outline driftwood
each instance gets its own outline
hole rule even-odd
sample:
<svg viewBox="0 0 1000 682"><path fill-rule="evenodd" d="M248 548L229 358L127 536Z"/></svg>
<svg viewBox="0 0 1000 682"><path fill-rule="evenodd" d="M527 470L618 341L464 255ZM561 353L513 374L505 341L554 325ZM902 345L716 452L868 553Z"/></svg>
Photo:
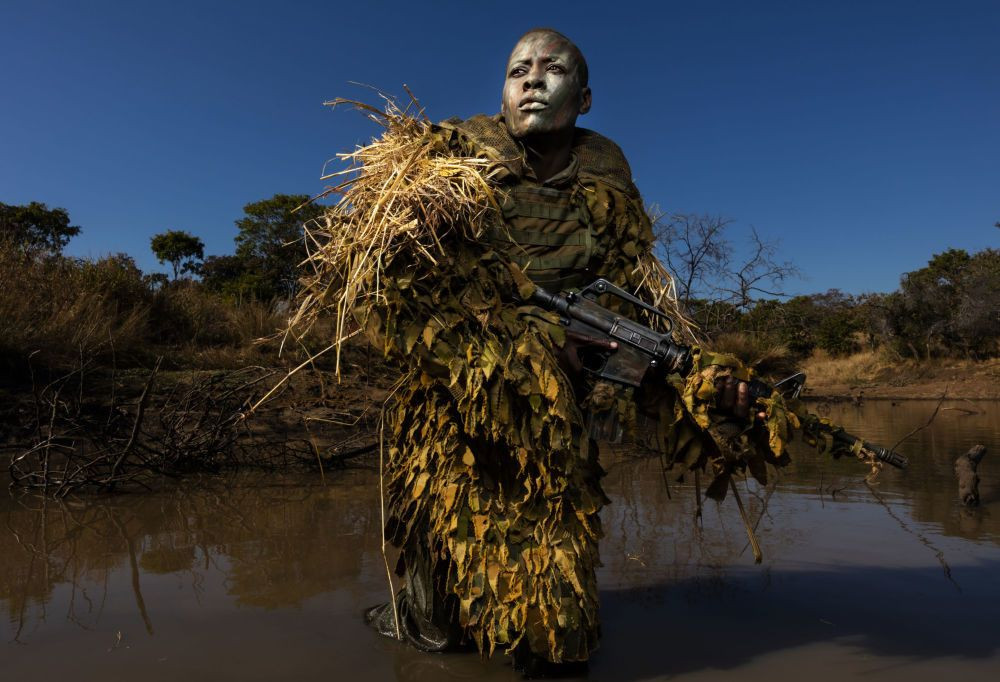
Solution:
<svg viewBox="0 0 1000 682"><path fill-rule="evenodd" d="M980 500L978 486L980 480L977 471L978 465L986 453L986 447L980 444L974 446L966 453L956 459L954 467L959 486L959 497L966 506L970 507L977 506Z"/></svg>

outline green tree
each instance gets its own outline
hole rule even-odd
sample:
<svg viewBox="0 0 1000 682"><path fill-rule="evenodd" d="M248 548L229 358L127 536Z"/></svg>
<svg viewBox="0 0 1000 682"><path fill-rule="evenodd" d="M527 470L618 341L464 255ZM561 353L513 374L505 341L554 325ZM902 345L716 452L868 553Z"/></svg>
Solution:
<svg viewBox="0 0 1000 682"><path fill-rule="evenodd" d="M885 326L890 342L902 353L918 357L960 354L982 357L997 354L1000 329L1000 250L988 249L972 255L962 249L951 249L933 256L926 267L903 274L900 289L885 299Z"/></svg>
<svg viewBox="0 0 1000 682"><path fill-rule="evenodd" d="M229 296L238 303L248 298L271 298L270 287L259 270L251 263L237 255L224 255L220 256L208 256L200 266L198 273L205 288L211 291Z"/></svg>
<svg viewBox="0 0 1000 682"><path fill-rule="evenodd" d="M786 301L770 300L757 301L753 306L740 320L740 330L769 338L784 345L795 355L801 357L808 356L815 348L820 348L833 355L846 355L858 350L857 333L863 331L864 321L856 299L836 289L831 289L826 292L792 297Z"/></svg>
<svg viewBox="0 0 1000 682"><path fill-rule="evenodd" d="M169 262L173 269L173 276L174 280L178 279L179 272L197 272L197 260L204 259L204 245L201 239L186 232L177 230L169 230L163 233L155 235L151 240L151 249L161 264Z"/></svg>
<svg viewBox="0 0 1000 682"><path fill-rule="evenodd" d="M955 345L956 340L952 323L952 312L960 303L963 273L972 257L963 249L950 249L932 257L925 268L905 273L902 277L898 296L894 301L895 331L905 347L915 356L922 354L928 358L934 354L947 354Z"/></svg>
<svg viewBox="0 0 1000 682"><path fill-rule="evenodd" d="M816 341L818 346L833 356L843 356L856 352L861 348L855 336L864 330L864 321L856 299L836 289L831 289L824 294L812 294L811 299L819 312L816 330Z"/></svg>
<svg viewBox="0 0 1000 682"><path fill-rule="evenodd" d="M31 202L26 205L8 205L0 202L0 240L12 242L29 251L47 253L51 255L58 255L71 238L79 233L81 228L70 224L69 213L63 208L49 209L45 203Z"/></svg>
<svg viewBox="0 0 1000 682"><path fill-rule="evenodd" d="M963 351L967 354L982 356L994 356L1000 352L1000 249L986 249L973 255L963 274L961 295L958 305L952 312L953 326Z"/></svg>
<svg viewBox="0 0 1000 682"><path fill-rule="evenodd" d="M305 256L302 225L320 216L324 210L323 206L309 202L309 195L296 195L276 194L271 198L247 204L244 208L245 216L234 222L240 231L236 238L236 255L243 260L246 271L259 275L260 288L256 293L259 297L280 296L292 296L297 289L298 266Z"/></svg>

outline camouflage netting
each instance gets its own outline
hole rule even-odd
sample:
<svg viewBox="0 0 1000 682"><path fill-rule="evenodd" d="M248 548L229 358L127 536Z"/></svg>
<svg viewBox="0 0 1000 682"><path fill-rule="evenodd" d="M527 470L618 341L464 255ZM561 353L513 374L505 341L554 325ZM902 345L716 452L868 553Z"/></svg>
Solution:
<svg viewBox="0 0 1000 682"><path fill-rule="evenodd" d="M521 271L483 235L502 225L498 206L518 172L509 150L481 141L474 128L453 122L439 127L413 118L391 106L387 114L366 109L386 127L381 139L344 157L353 165L342 173L341 200L309 233L311 275L305 278L302 305L292 329L300 329L324 313L336 315L339 342L360 326L405 371L387 419L388 535L406 557L429 553L440 577L436 588L458 602L460 624L485 654L525 641L532 651L553 661L587 660L600 634L595 569L599 564L600 508L606 501L599 484L600 470L584 432L584 416L554 354L565 338L553 315L520 304L534 287ZM779 398L767 401L767 427L734 434L720 432L708 407L714 400L714 379L721 373L748 374L730 358L700 354L688 379L674 376L642 391L640 407L659 416L658 445L684 470L707 467L715 477L707 492L721 499L733 470L747 468L762 476L764 461L782 465L789 428L798 424ZM652 233L642 203L625 171L581 166L579 184L604 254L602 268L596 273L664 307L679 319L670 291L670 280L651 253ZM635 403L629 392L597 390L589 403L598 408L616 407L627 422L634 421ZM496 118L474 121L505 143Z"/></svg>

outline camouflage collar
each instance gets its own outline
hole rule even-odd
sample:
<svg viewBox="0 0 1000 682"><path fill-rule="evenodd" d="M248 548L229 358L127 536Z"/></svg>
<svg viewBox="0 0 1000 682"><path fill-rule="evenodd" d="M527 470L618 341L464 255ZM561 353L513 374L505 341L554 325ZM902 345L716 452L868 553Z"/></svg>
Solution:
<svg viewBox="0 0 1000 682"><path fill-rule="evenodd" d="M579 160L576 154L571 152L569 162L565 168L546 180L538 183L543 186L561 188L565 187L573 183L577 179L579 171ZM538 182L533 170L529 164L522 162L523 177L534 182Z"/></svg>
<svg viewBox="0 0 1000 682"><path fill-rule="evenodd" d="M637 196L638 192L633 183L630 168L620 148L611 140L595 132L582 128L576 128L572 151L575 158L580 178L600 181L627 194ZM465 120L457 118L449 119L440 124L443 128L455 130L464 135L489 158L497 160L517 178L530 177L530 172L524 160L524 149L509 133L501 115L489 116L479 114ZM561 177L565 171L555 177ZM554 178L547 182L552 184Z"/></svg>

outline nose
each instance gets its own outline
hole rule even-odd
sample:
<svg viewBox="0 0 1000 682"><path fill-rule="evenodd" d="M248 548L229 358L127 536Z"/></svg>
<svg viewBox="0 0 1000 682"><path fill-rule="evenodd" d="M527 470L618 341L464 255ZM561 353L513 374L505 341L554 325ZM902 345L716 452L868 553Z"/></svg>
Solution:
<svg viewBox="0 0 1000 682"><path fill-rule="evenodd" d="M537 66L532 67L524 80L523 84L524 90L545 89L544 70L536 65Z"/></svg>

